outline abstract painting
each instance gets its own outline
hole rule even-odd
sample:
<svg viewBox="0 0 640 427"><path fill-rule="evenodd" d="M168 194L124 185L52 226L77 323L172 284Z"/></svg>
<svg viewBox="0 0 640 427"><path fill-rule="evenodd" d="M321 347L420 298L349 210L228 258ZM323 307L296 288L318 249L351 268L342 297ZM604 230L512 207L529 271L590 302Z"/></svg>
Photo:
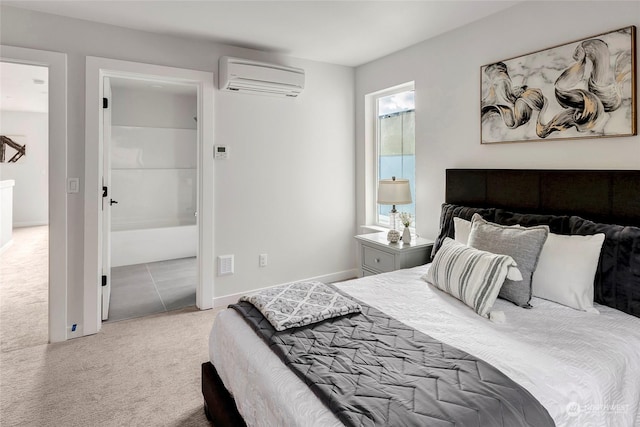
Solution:
<svg viewBox="0 0 640 427"><path fill-rule="evenodd" d="M481 66L481 143L486 144L504 142L538 141L566 139L627 136L636 135L636 90L635 25L511 59Z"/></svg>

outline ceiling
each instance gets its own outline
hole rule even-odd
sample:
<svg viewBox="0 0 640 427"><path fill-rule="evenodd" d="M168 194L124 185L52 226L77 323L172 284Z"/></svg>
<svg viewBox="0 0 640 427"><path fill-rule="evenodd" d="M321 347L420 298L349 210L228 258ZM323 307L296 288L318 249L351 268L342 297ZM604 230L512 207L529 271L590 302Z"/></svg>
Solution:
<svg viewBox="0 0 640 427"><path fill-rule="evenodd" d="M349 66L358 66L453 29L458 28L510 7L522 0L508 1L459 0L439 1L426 0L420 1L271 1L224 1L210 0L192 1L142 0L120 1L18 1L2 0L2 4L26 9L151 32L198 39L318 61Z"/></svg>

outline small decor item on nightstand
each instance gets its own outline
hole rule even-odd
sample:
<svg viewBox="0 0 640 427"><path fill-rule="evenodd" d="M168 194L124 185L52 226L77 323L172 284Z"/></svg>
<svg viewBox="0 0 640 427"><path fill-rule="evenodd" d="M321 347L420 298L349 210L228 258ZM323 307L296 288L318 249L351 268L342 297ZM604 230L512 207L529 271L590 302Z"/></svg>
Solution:
<svg viewBox="0 0 640 427"><path fill-rule="evenodd" d="M395 230L390 230L387 235L387 241L391 243L397 243L400 239L401 236L400 235L399 231Z"/></svg>
<svg viewBox="0 0 640 427"><path fill-rule="evenodd" d="M404 244L410 244L411 240L411 233L409 228L411 224L412 220L412 216L411 214L406 212L402 212L401 214L400 212L400 219L404 226L405 227L402 236L402 240Z"/></svg>
<svg viewBox="0 0 640 427"><path fill-rule="evenodd" d="M411 233L409 227L405 227L405 228L402 235L402 240L404 244L410 244L411 242Z"/></svg>

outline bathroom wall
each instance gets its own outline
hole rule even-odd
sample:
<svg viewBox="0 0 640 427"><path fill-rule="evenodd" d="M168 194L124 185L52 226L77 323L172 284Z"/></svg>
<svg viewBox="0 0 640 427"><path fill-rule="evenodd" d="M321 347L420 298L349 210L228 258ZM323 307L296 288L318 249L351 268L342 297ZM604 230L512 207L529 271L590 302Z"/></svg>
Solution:
<svg viewBox="0 0 640 427"><path fill-rule="evenodd" d="M197 98L195 89L170 85L162 85L121 79L112 79L111 197L118 202L111 207L113 231L188 225L196 224L197 142L196 124Z"/></svg>
<svg viewBox="0 0 640 427"><path fill-rule="evenodd" d="M198 236L196 227L197 153L197 132L196 128L197 96L195 87L191 87L123 79L111 79L112 90L111 103L111 198L119 203L111 205L111 267L144 263L196 256Z"/></svg>
<svg viewBox="0 0 640 427"><path fill-rule="evenodd" d="M168 128L196 129L197 101L195 89L190 90L181 86L155 83L141 83L135 84L128 82L124 79L111 79L113 103L112 116L112 125L125 126L136 126Z"/></svg>

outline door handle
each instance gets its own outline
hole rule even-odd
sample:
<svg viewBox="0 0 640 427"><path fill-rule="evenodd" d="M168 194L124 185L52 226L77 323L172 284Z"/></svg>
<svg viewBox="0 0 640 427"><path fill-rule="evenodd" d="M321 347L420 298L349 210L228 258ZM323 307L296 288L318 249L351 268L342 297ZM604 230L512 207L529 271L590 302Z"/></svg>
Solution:
<svg viewBox="0 0 640 427"><path fill-rule="evenodd" d="M112 199L110 199L109 203L110 205L117 204L118 204L118 202Z"/></svg>

